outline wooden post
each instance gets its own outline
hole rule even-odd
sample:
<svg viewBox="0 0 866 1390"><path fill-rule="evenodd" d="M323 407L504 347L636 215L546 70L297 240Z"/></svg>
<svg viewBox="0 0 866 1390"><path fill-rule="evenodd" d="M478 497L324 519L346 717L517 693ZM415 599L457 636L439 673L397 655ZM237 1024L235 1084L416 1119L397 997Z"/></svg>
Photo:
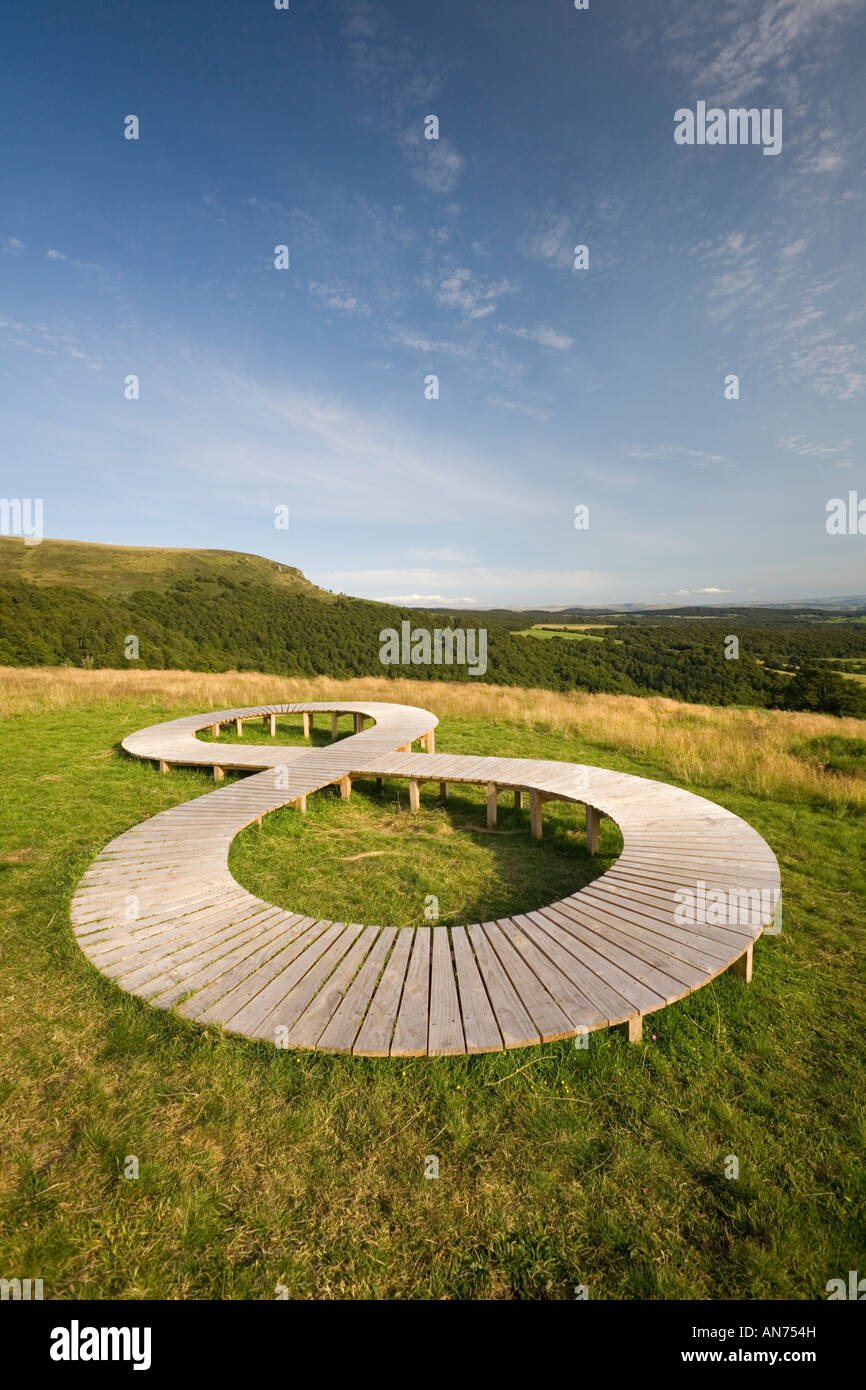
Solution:
<svg viewBox="0 0 866 1390"><path fill-rule="evenodd" d="M514 794L514 806L516 810L521 810L523 806L523 793L521 789L515 789Z"/></svg>
<svg viewBox="0 0 866 1390"><path fill-rule="evenodd" d="M487 824L488 828L495 827L497 818L497 785L491 782L487 784Z"/></svg>
<svg viewBox="0 0 866 1390"><path fill-rule="evenodd" d="M364 717L362 714L356 712L354 715L354 732L357 734L363 731Z"/></svg>
<svg viewBox="0 0 866 1390"><path fill-rule="evenodd" d="M427 734L426 739L426 747L428 754L435 754L435 732L432 728Z"/></svg>
<svg viewBox="0 0 866 1390"><path fill-rule="evenodd" d="M598 852L599 844L599 837L600 815L596 809L586 804L586 842L588 854L594 855Z"/></svg>
<svg viewBox="0 0 866 1390"><path fill-rule="evenodd" d="M642 1017L639 1013L632 1016L622 1023L617 1025L617 1029L626 1036L629 1043L636 1044L642 1042Z"/></svg>
<svg viewBox="0 0 866 1390"><path fill-rule="evenodd" d="M306 814L306 794L303 794L290 803L292 807L302 814Z"/></svg>
<svg viewBox="0 0 866 1390"><path fill-rule="evenodd" d="M350 776L346 775L340 778L339 784L341 800L349 800L351 796L351 788L352 784Z"/></svg>
<svg viewBox="0 0 866 1390"><path fill-rule="evenodd" d="M385 779L382 777L377 777L376 781L377 785L377 794L382 795L384 794L384 785Z"/></svg>
<svg viewBox="0 0 866 1390"><path fill-rule="evenodd" d="M531 833L534 838L542 839L542 796L539 790L532 789L530 792L530 809Z"/></svg>
<svg viewBox="0 0 866 1390"><path fill-rule="evenodd" d="M242 718L239 717L235 719L235 729L237 737L242 735L242 725L243 723Z"/></svg>
<svg viewBox="0 0 866 1390"><path fill-rule="evenodd" d="M223 768L217 765L213 765L213 778L214 782L221 782L224 778L224 772Z"/></svg>
<svg viewBox="0 0 866 1390"><path fill-rule="evenodd" d="M166 761L161 759L159 762L159 769L161 773L166 774L169 772L169 765Z"/></svg>
<svg viewBox="0 0 866 1390"><path fill-rule="evenodd" d="M306 740L311 737L311 721L309 712L304 712L302 716L303 722L303 735Z"/></svg>
<svg viewBox="0 0 866 1390"><path fill-rule="evenodd" d="M269 728L270 736L274 737L276 733L276 715L272 713L268 716L269 722Z"/></svg>
<svg viewBox="0 0 866 1390"><path fill-rule="evenodd" d="M751 944L745 953L732 963L730 970L734 976L741 979L746 983L750 983L752 979L753 961L753 947Z"/></svg>
<svg viewBox="0 0 866 1390"><path fill-rule="evenodd" d="M331 740L334 741L338 739L338 715L336 712L332 712L331 717Z"/></svg>
<svg viewBox="0 0 866 1390"><path fill-rule="evenodd" d="M213 737L218 738L220 735L220 723L213 723L211 726L211 733Z"/></svg>
<svg viewBox="0 0 866 1390"><path fill-rule="evenodd" d="M444 801L448 799L449 789L449 785L447 781L439 782L439 798Z"/></svg>
<svg viewBox="0 0 866 1390"><path fill-rule="evenodd" d="M419 783L417 779L409 779L409 801L410 811L414 813L418 811L420 807Z"/></svg>

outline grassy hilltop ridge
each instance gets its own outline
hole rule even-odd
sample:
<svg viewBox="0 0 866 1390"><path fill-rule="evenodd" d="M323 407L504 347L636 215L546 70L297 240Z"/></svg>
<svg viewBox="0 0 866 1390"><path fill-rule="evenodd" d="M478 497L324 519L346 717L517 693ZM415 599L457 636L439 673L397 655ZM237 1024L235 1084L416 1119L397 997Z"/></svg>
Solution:
<svg viewBox="0 0 866 1390"><path fill-rule="evenodd" d="M19 578L41 586L69 586L103 596L122 597L142 589L168 589L178 582L195 578L202 580L226 578L237 583L245 581L293 593L301 593L327 601L334 597L312 583L295 567L248 553L214 549L125 546L47 538L37 545L27 545L18 537L0 536L0 577Z"/></svg>

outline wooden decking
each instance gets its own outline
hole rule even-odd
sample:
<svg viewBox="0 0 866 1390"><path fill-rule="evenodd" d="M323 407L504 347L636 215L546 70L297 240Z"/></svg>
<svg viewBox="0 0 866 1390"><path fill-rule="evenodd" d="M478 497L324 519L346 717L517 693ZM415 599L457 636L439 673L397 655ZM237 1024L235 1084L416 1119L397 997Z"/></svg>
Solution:
<svg viewBox="0 0 866 1390"><path fill-rule="evenodd" d="M253 774L153 817L112 840L84 875L72 900L71 916L78 943L95 966L127 991L193 1020L281 1046L381 1057L473 1053L532 1045L618 1024L639 1041L642 1017L692 992L728 968L750 979L753 942L773 918L779 890L779 868L767 843L743 820L704 798L659 782L565 762L436 754L434 714L420 709L384 703L308 703L211 712L152 726L123 740L126 752L161 764L211 766L218 781L228 767ZM278 909L241 889L226 865L230 844L239 831L271 810L291 803L303 812L308 795L333 783L349 796L353 776L406 779L415 808L421 782L484 784L490 824L503 791L530 798L532 834L542 834L543 801L554 797L587 805L587 846L596 849L600 816L613 818L623 835L623 852L610 870L577 894L513 918L461 926L378 927L322 920ZM194 736L206 728L263 719L273 735L278 715L303 715L305 734L317 715L336 736L336 716L353 715L355 732L326 747L206 744ZM419 739L430 752L410 751Z"/></svg>

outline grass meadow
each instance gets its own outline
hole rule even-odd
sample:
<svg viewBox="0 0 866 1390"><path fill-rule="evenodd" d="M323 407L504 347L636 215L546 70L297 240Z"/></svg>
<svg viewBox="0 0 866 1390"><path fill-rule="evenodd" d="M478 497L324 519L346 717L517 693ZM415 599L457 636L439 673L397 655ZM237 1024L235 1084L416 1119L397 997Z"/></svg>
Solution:
<svg viewBox="0 0 866 1390"><path fill-rule="evenodd" d="M0 670L4 788L0 858L0 956L3 1044L0 1060L0 1276L44 1279L45 1298L273 1299L281 1285L295 1298L571 1299L581 1283L593 1299L823 1299L827 1280L866 1267L864 948L866 941L866 723L817 715L699 707L662 700L375 679L347 682L174 672L62 670ZM783 934L758 942L751 986L726 975L646 1021L640 1046L612 1033L496 1055L394 1061L287 1052L202 1029L126 995L96 972L77 948L67 919L70 894L91 860L113 836L162 809L212 790L205 771L177 770L167 776L121 753L120 739L143 725L198 710L336 696L421 703L440 717L436 750L582 761L684 785L742 815L766 837L783 867ZM329 791L310 797L308 817L279 811L235 840L231 868L244 885L278 903L336 918L407 925L420 919L426 894L440 897L440 922L469 921L522 910L574 890L613 862L620 843L606 821L599 860L585 857L574 810L556 803L545 809L545 840L532 842L524 816L503 806L496 835L486 833L481 789L463 790L443 807L430 795L410 822L404 792L359 784L348 804ZM280 723L277 741L300 742L299 721ZM439 1179L425 1179L426 1156L438 1157ZM725 1178L729 1155L738 1157L739 1178ZM139 1177L124 1176L129 1156L139 1159Z"/></svg>

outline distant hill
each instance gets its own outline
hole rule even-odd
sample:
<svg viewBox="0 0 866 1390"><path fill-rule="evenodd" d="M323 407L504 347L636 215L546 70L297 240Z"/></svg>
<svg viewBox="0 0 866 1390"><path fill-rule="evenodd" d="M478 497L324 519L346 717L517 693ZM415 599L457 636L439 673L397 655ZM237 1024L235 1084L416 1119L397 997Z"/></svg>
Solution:
<svg viewBox="0 0 866 1390"><path fill-rule="evenodd" d="M303 677L325 675L340 679L373 674L421 680L469 681L475 675L494 685L643 695L653 693L696 703L807 708L866 716L866 622L848 610L761 608L693 608L662 612L559 610L558 619L591 613L601 621L596 641L575 641L553 635L542 643L519 633L533 622L550 621L553 613L477 612L432 613L328 592L311 583L298 569L257 556L231 551L128 547L53 540L27 547L21 538L0 537L0 666L53 666L210 671L244 670ZM408 642L400 664L389 664L383 633L404 623L409 628L480 629L485 635L484 669L473 671L473 659L437 665ZM725 657L729 634L740 634L737 660Z"/></svg>
<svg viewBox="0 0 866 1390"><path fill-rule="evenodd" d="M218 581L223 577L237 583L243 581L330 601L334 596L310 582L299 569L251 554L224 550L121 546L45 538L39 545L26 545L20 537L0 536L0 577L24 579L41 586L70 586L103 596L124 597L138 590L166 590L183 580Z"/></svg>

